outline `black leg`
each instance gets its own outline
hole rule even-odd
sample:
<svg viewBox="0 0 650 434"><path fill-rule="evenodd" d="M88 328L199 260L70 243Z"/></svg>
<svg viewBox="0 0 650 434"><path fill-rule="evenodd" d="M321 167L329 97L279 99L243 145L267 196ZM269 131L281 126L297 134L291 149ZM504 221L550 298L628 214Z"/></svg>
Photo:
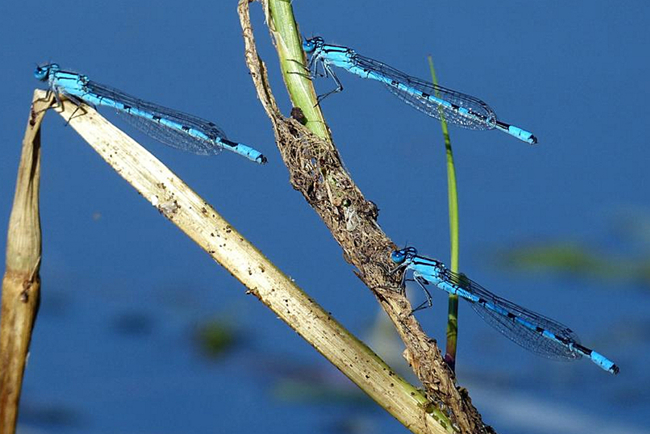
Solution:
<svg viewBox="0 0 650 434"><path fill-rule="evenodd" d="M301 62L293 59L289 59L289 61L296 63L300 66L300 68L304 70L304 72L289 71L286 73L292 74L296 74L302 76L311 80L313 77L310 70L310 68L308 65L307 67Z"/></svg>
<svg viewBox="0 0 650 434"><path fill-rule="evenodd" d="M75 96L67 95L68 100L74 104L76 105L76 107L74 111L70 117L66 122L66 126L68 125L70 121L74 118L78 111L81 111L80 117L81 116L87 113L83 108L81 105L83 101Z"/></svg>
<svg viewBox="0 0 650 434"><path fill-rule="evenodd" d="M412 313L416 313L415 312L423 309L433 307L432 298L428 290L421 279L417 277L416 276L415 280L425 293L426 297L426 300L419 305L414 309L413 309Z"/></svg>
<svg viewBox="0 0 650 434"><path fill-rule="evenodd" d="M342 83L340 81L329 65L323 62L323 68L325 72L325 77L331 77L334 81L336 85L336 88L326 93L321 95L317 97L318 104L327 97L332 94L341 92L343 89Z"/></svg>

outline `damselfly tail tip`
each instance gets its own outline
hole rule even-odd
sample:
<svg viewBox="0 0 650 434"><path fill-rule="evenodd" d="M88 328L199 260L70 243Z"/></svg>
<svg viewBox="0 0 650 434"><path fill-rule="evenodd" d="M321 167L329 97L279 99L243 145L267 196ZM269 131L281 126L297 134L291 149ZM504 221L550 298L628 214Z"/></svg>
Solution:
<svg viewBox="0 0 650 434"><path fill-rule="evenodd" d="M538 142L537 136L531 135L529 139L529 143L532 145L536 145Z"/></svg>
<svg viewBox="0 0 650 434"><path fill-rule="evenodd" d="M268 160L267 159L264 155L260 155L260 156L256 158L256 162L263 165L267 163Z"/></svg>
<svg viewBox="0 0 650 434"><path fill-rule="evenodd" d="M614 364L609 370L612 374L617 375L619 374L620 370L618 366Z"/></svg>

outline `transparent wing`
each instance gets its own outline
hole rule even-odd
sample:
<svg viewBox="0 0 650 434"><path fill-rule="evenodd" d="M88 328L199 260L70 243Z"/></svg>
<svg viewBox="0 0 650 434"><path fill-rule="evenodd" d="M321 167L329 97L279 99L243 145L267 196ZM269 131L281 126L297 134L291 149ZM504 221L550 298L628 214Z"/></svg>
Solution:
<svg viewBox="0 0 650 434"><path fill-rule="evenodd" d="M124 119L130 124L137 128L156 140L164 144L174 148L200 155L214 155L219 154L222 149L217 143L196 138L174 128L171 128L147 118L133 115L128 112L117 110L118 115Z"/></svg>
<svg viewBox="0 0 650 434"><path fill-rule="evenodd" d="M517 344L533 352L549 358L563 360L571 360L581 358L580 354L569 349L568 345L572 343L579 343L579 338L571 329L556 321L537 313L533 312L492 293L477 283L462 275L445 270L445 274L449 281L488 303L471 302L471 305L475 312L494 328ZM526 322L534 327L538 327L555 335L557 339L546 337L539 331L531 329L518 321L493 309L489 305L498 307L512 314L522 321Z"/></svg>
<svg viewBox="0 0 650 434"><path fill-rule="evenodd" d="M356 54L354 59L358 66L364 69L377 71L391 79L426 95L425 96L415 95L385 82L387 89L394 94L404 102L434 118L440 119L442 112L446 121L452 124L470 129L481 130L487 130L496 128L496 114L486 103L479 99L408 75L388 65L376 60ZM436 99L447 101L453 107L447 107L438 103ZM463 113L459 108L467 109L468 113Z"/></svg>
<svg viewBox="0 0 650 434"><path fill-rule="evenodd" d="M101 97L106 97L137 109L151 113L162 118L174 121L182 125L202 132L212 140L205 140L191 136L184 132L141 116L137 116L122 110L116 110L125 120L148 135L160 142L171 147L201 155L216 155L222 150L222 146L218 143L217 139L226 139L225 133L217 126L211 122L195 116L168 108L136 98L111 87L90 81L87 85L89 91Z"/></svg>

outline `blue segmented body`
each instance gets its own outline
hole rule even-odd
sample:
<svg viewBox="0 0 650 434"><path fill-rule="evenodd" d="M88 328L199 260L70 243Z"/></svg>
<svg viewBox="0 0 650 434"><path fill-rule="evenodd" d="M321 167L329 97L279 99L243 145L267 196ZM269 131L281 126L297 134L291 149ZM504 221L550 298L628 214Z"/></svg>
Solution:
<svg viewBox="0 0 650 434"><path fill-rule="evenodd" d="M77 103L82 101L92 106L101 106L113 108L135 126L160 142L175 148L201 155L214 155L225 149L236 153L250 160L260 164L266 163L266 157L256 150L246 145L228 140L224 132L212 122L184 113L136 98L116 89L89 80L87 76L72 72L61 70L58 64L53 63L37 67L34 74L39 81L48 81L49 89L57 95L62 94Z"/></svg>
<svg viewBox="0 0 650 434"><path fill-rule="evenodd" d="M462 275L451 272L439 261L418 255L416 248L409 247L392 252L391 259L404 272L402 280L404 286L407 271L412 271L412 278L428 293L425 285L433 285L451 294L456 295L469 302L474 310L487 322L507 337L524 348L549 358L572 360L585 356L601 368L613 374L618 374L619 368L611 361L599 353L581 345L577 336L571 329L549 318L531 311L496 295Z"/></svg>
<svg viewBox="0 0 650 434"><path fill-rule="evenodd" d="M335 89L319 97L319 101L333 93L340 91L344 88L330 66L336 66L360 77L375 80L382 83L394 94L406 103L430 116L439 119L443 116L448 122L464 128L480 130L498 129L530 144L537 144L537 138L531 133L515 126L499 121L494 112L486 103L479 99L408 75L379 61L360 55L348 47L326 44L320 36L303 41L303 50L311 56L307 67L312 74L317 74L318 65L322 66L325 76L331 76L337 85Z"/></svg>

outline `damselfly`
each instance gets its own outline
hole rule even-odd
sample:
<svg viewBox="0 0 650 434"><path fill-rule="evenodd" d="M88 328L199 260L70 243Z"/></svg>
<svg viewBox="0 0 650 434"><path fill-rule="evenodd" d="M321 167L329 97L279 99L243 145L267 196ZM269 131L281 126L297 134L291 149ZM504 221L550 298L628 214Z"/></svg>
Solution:
<svg viewBox="0 0 650 434"><path fill-rule="evenodd" d="M114 88L89 80L87 76L72 72L61 70L58 64L53 63L37 67L34 74L39 81L48 81L49 89L58 98L61 93L76 103L84 102L92 106L103 106L113 108L133 125L160 142L175 148L201 155L214 155L225 149L231 151L260 164L266 163L266 157L256 150L246 145L228 140L224 132L212 122L178 111L136 98Z"/></svg>
<svg viewBox="0 0 650 434"><path fill-rule="evenodd" d="M342 91L343 87L331 66L342 68L355 75L381 82L394 94L406 103L430 116L439 119L443 116L447 122L469 129L482 130L498 129L530 144L537 144L537 138L531 133L520 128L498 120L494 111L482 100L408 75L382 62L360 55L350 48L328 44L319 36L303 41L303 50L311 56L308 63L308 68L312 75L330 76L336 84L335 89L318 97L319 101L331 94ZM319 64L323 70L322 74L318 69Z"/></svg>
<svg viewBox="0 0 650 434"><path fill-rule="evenodd" d="M572 360L585 356L604 370L617 375L620 369L611 361L601 354L581 345L577 336L572 330L558 322L499 297L463 275L452 272L439 261L418 255L416 248L409 247L392 252L391 259L398 266L395 271L403 269L402 286L405 284L407 272L411 271L412 277L424 290L431 305L431 299L426 286L432 285L468 301L473 309L488 323L514 342L531 351L550 358Z"/></svg>

